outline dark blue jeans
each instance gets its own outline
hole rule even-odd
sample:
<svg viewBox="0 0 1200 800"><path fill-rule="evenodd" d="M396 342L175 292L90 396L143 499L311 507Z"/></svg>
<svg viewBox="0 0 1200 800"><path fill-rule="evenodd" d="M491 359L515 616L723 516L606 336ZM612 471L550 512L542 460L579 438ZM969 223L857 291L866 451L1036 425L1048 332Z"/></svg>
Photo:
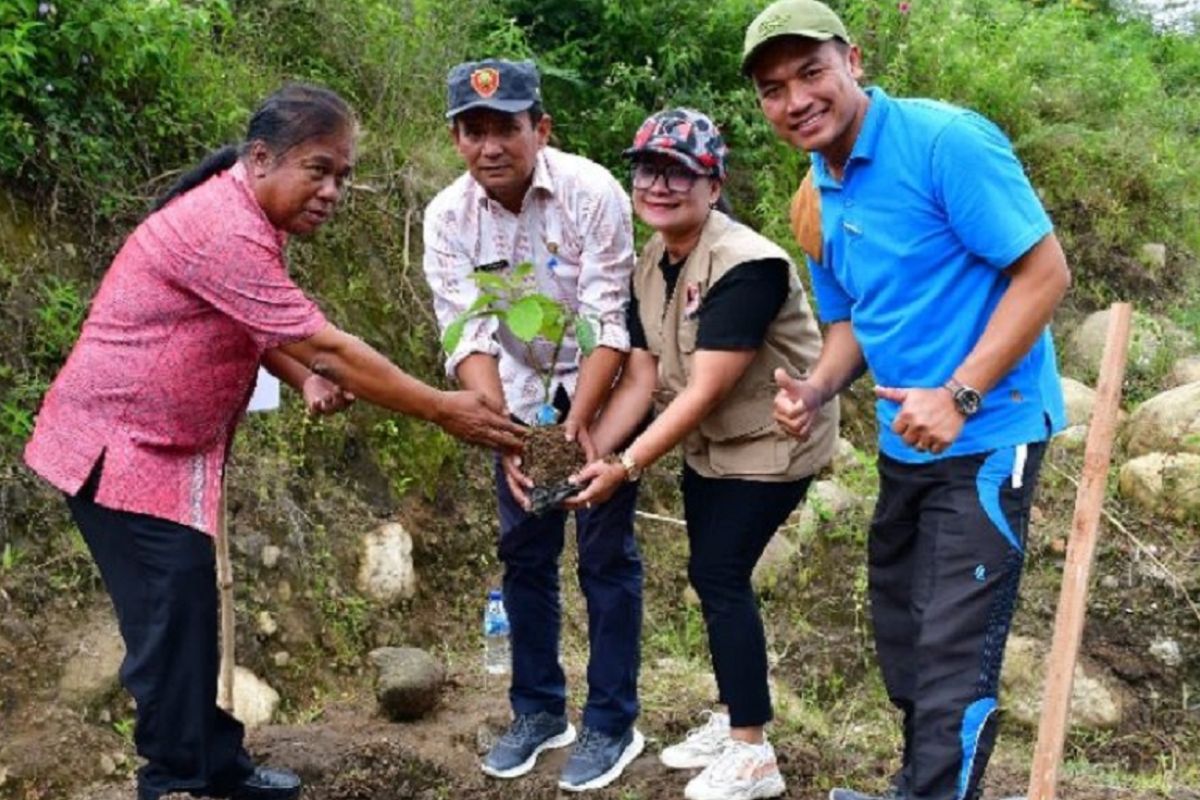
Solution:
<svg viewBox="0 0 1200 800"><path fill-rule="evenodd" d="M148 761L138 772L139 800L153 800L171 791L189 791L223 798L253 771L253 763L243 747L243 725L216 705L218 664L217 603L213 540L198 530L155 517L110 509L93 502L95 475L76 496L65 499L94 558L113 603L127 652L120 670L120 680L136 701L135 743L138 753Z"/></svg>
<svg viewBox="0 0 1200 800"><path fill-rule="evenodd" d="M583 724L611 735L622 735L638 716L637 681L640 657L643 569L633 530L637 484L624 484L605 504L576 512L579 582L587 604L589 632L588 696L583 715ZM504 565L503 594L510 623L513 667L510 699L514 713L565 713L566 684L559 658L561 607L559 583L559 558L563 548L566 511L554 510L538 518L527 513L514 501L497 463L496 476L500 521L499 556Z"/></svg>

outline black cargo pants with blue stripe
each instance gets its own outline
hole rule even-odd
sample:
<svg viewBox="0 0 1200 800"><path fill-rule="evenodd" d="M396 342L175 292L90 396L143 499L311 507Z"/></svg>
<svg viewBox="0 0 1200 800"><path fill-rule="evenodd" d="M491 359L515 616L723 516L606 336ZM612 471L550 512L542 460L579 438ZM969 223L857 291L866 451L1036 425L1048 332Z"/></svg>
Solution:
<svg viewBox="0 0 1200 800"><path fill-rule="evenodd" d="M960 800L974 798L996 737L997 693L1000 669L1021 576L1029 514L1045 443L1041 442L919 464L911 464L879 456L880 492L869 536L869 584L876 648L889 698L904 714L904 746L902 782L912 800Z"/></svg>

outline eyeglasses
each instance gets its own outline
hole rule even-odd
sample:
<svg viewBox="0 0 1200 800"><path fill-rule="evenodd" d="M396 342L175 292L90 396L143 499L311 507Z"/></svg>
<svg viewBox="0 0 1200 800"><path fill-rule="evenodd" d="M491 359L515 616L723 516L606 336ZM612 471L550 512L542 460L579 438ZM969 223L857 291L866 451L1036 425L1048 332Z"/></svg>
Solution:
<svg viewBox="0 0 1200 800"><path fill-rule="evenodd" d="M660 176L663 180L663 184L667 192L683 194L690 191L700 176L681 164L656 165L648 162L637 162L632 165L631 172L631 182L634 189L649 190Z"/></svg>

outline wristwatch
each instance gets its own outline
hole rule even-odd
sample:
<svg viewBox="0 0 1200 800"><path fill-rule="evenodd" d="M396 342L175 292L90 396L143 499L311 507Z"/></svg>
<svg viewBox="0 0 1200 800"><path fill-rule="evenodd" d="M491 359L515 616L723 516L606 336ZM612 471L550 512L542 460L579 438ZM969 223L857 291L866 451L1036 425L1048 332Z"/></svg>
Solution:
<svg viewBox="0 0 1200 800"><path fill-rule="evenodd" d="M951 377L942 387L951 392L956 409L965 417L969 418L981 410L982 400L980 393L972 387L966 385Z"/></svg>
<svg viewBox="0 0 1200 800"><path fill-rule="evenodd" d="M626 471L626 478L628 482L634 482L640 479L642 471L642 467L638 465L628 449L619 455L617 461Z"/></svg>

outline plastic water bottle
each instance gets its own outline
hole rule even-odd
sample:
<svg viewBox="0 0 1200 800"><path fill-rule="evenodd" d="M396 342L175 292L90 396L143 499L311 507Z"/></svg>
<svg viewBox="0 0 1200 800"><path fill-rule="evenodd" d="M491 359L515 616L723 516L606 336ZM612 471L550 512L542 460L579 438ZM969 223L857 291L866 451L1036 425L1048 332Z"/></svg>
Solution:
<svg viewBox="0 0 1200 800"><path fill-rule="evenodd" d="M510 671L510 628L501 590L490 590L483 620L485 642L484 665L487 673L495 675L505 674Z"/></svg>

